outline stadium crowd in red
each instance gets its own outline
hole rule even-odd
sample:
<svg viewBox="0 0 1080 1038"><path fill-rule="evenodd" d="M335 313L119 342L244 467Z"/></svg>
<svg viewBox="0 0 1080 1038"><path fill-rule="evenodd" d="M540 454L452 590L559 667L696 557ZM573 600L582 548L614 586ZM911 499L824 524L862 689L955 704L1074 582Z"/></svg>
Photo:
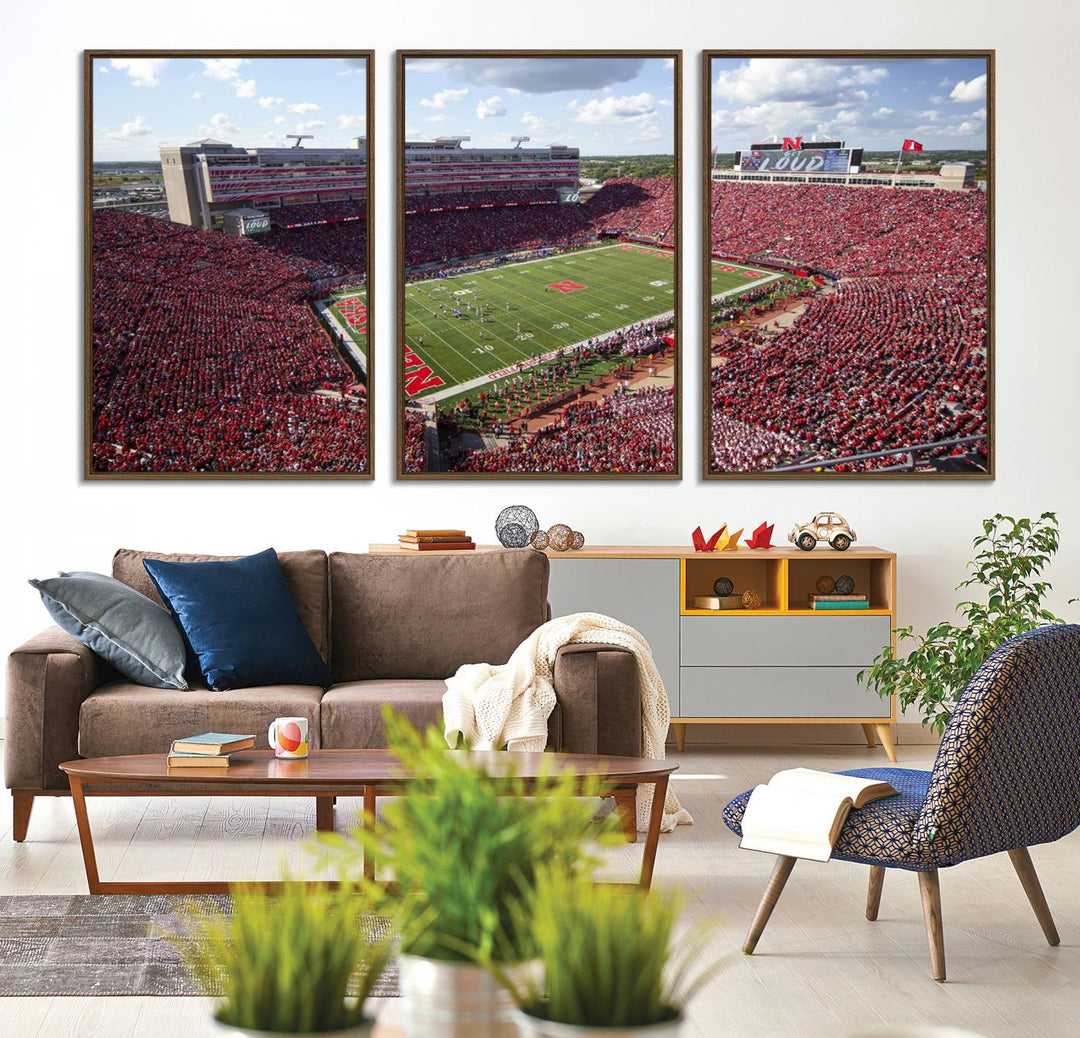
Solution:
<svg viewBox="0 0 1080 1038"><path fill-rule="evenodd" d="M320 268L302 257L284 256L251 241L222 234L209 234L151 218L111 210L95 214L93 228L93 463L96 471L297 472L363 472L367 466L367 411L365 391L320 328L305 300L312 290L311 272Z"/></svg>
<svg viewBox="0 0 1080 1038"><path fill-rule="evenodd" d="M675 195L674 180L669 177L650 177L642 179L621 178L608 181L586 204L592 224L598 233L607 231L650 238L656 241L673 241L675 217L674 207Z"/></svg>
<svg viewBox="0 0 1080 1038"><path fill-rule="evenodd" d="M987 429L987 234L985 194L976 192L713 183L713 251L751 263L783 258L838 277L836 290L818 293L789 327L777 332L733 327L712 352L723 361L711 369L712 415L711 465L714 471L752 471L807 457L832 458L982 434ZM864 470L903 462L895 457L846 464L834 471ZM968 454L970 446L958 446L941 453Z"/></svg>

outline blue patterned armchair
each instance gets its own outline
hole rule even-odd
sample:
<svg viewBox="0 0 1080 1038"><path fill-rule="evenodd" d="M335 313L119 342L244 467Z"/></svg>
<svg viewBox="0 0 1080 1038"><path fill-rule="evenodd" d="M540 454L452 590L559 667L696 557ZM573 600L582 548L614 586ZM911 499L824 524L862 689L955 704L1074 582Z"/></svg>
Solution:
<svg viewBox="0 0 1080 1038"><path fill-rule="evenodd" d="M1007 851L1049 944L1058 945L1058 935L1027 848L1057 840L1080 826L1080 625L1055 625L1038 629L1007 641L988 657L959 698L930 772L893 768L860 769L843 773L889 781L901 793L850 812L836 842L833 857L871 866L866 916L876 920L886 868L904 869L918 873L935 981L946 979L938 870L981 856ZM780 855L742 950L752 954L796 859ZM733 799L724 810L725 825L741 837L741 821L751 790Z"/></svg>

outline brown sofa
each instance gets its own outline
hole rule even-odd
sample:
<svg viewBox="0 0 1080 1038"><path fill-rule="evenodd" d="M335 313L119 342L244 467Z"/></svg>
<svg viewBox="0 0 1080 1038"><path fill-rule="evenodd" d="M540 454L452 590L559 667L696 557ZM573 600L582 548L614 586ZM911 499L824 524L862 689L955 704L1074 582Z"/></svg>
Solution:
<svg viewBox="0 0 1080 1038"><path fill-rule="evenodd" d="M67 795L67 779L57 765L78 757L165 752L174 738L207 730L253 732L264 749L268 724L277 716L307 716L312 748L376 748L385 744L381 708L388 702L421 727L437 722L446 679L464 662L505 663L516 646L549 616L547 597L549 563L545 555L528 549L477 554L401 556L301 551L278 554L301 618L335 679L331 688L286 685L217 692L194 686L185 692L140 686L122 678L94 652L54 626L11 653L7 669L6 784L14 796L14 840L23 841L35 795ZM554 669L557 704L549 722L549 747L568 752L638 755L641 745L639 691L633 655L609 645L571 645L559 650ZM224 557L119 550L113 558L113 577L160 602L142 563L146 557L192 562Z"/></svg>

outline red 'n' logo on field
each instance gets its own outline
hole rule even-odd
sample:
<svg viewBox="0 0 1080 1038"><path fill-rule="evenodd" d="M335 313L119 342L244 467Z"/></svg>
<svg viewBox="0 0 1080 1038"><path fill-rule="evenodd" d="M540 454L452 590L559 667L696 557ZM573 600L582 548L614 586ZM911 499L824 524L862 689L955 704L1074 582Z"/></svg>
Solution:
<svg viewBox="0 0 1080 1038"><path fill-rule="evenodd" d="M588 287L569 280L565 280L560 282L547 285L546 287L554 289L560 292L568 294L578 290L583 290Z"/></svg>
<svg viewBox="0 0 1080 1038"><path fill-rule="evenodd" d="M342 316L351 327L358 332L363 333L367 331L367 306L358 299L354 298L340 302L337 307Z"/></svg>
<svg viewBox="0 0 1080 1038"><path fill-rule="evenodd" d="M405 346L404 357L405 381L404 390L407 396L411 397L426 390L443 386L444 382L426 363L409 348Z"/></svg>

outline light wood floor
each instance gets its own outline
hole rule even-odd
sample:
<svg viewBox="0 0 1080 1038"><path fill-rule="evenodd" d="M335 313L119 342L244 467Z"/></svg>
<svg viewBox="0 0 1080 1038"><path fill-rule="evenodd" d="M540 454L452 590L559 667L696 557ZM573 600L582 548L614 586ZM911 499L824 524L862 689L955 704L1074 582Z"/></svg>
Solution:
<svg viewBox="0 0 1080 1038"><path fill-rule="evenodd" d="M889 871L877 923L863 918L868 869L845 862L798 864L753 958L737 950L772 867L771 857L741 850L721 823L720 810L732 795L794 764L830 770L884 764L881 752L842 746L765 749L700 748L675 755L681 766L673 784L696 824L661 838L655 882L685 891L687 923L707 918L717 928L716 947L730 965L692 1004L685 1038L740 1038L744 1036L867 1036L901 1024L947 1024L996 1038L1080 1035L1080 834L1031 852L1061 936L1060 948L1048 948L1006 855L978 860L941 873L948 983L939 986L929 978L929 960L915 875ZM306 869L302 840L315 826L311 801L232 799L162 799L116 798L91 801L102 878L273 878L283 860ZM207 1001L193 998L41 998L0 998L0 1033L18 1038L41 1036L191 1038L210 1034ZM27 843L12 844L10 796L4 793L0 810L0 893L83 893L86 888L70 800L45 798L36 802ZM613 850L607 869L613 875L634 876L641 844ZM928 768L933 748L913 747L901 754L901 766ZM392 1025L401 1007L397 999L379 1005L380 1021ZM341 802L339 821L351 805Z"/></svg>

